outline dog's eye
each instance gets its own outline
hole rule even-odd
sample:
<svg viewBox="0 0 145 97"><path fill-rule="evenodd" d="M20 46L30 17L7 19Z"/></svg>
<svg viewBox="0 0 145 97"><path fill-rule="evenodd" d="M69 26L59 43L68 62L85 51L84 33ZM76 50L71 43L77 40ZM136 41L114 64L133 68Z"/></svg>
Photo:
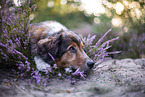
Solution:
<svg viewBox="0 0 145 97"><path fill-rule="evenodd" d="M75 53L76 51L77 50L73 47L70 47L69 50L70 52Z"/></svg>

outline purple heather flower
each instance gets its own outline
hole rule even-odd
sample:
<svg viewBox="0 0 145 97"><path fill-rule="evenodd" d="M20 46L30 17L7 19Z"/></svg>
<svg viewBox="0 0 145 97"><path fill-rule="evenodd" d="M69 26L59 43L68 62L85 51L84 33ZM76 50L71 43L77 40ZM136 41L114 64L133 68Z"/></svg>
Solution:
<svg viewBox="0 0 145 97"><path fill-rule="evenodd" d="M55 62L55 58L49 53L48 53L54 62Z"/></svg>
<svg viewBox="0 0 145 97"><path fill-rule="evenodd" d="M25 61L25 64L29 65L31 64L27 61Z"/></svg>
<svg viewBox="0 0 145 97"><path fill-rule="evenodd" d="M39 74L31 77L35 78L37 83L40 84L41 78L41 74Z"/></svg>
<svg viewBox="0 0 145 97"><path fill-rule="evenodd" d="M57 64L53 64L53 68L56 69L57 69Z"/></svg>
<svg viewBox="0 0 145 97"><path fill-rule="evenodd" d="M63 75L60 73L58 73L58 76L61 77Z"/></svg>
<svg viewBox="0 0 145 97"><path fill-rule="evenodd" d="M15 49L14 48L14 52L19 55L20 55L27 60L28 58L25 56L20 52Z"/></svg>
<svg viewBox="0 0 145 97"><path fill-rule="evenodd" d="M29 72L31 68L29 67L31 66L27 66L27 68L26 72Z"/></svg>
<svg viewBox="0 0 145 97"><path fill-rule="evenodd" d="M46 78L45 79L44 88L46 86L48 81L48 77Z"/></svg>
<svg viewBox="0 0 145 97"><path fill-rule="evenodd" d="M45 73L46 74L48 74L52 72L52 68L51 67L47 67L47 69Z"/></svg>
<svg viewBox="0 0 145 97"><path fill-rule="evenodd" d="M9 46L6 44L0 43L0 46L3 47L7 48Z"/></svg>
<svg viewBox="0 0 145 97"><path fill-rule="evenodd" d="M32 73L31 72L32 78L34 78L39 85L42 77L40 73L38 72L40 71L35 70L37 71L33 71L35 69L32 69Z"/></svg>
<svg viewBox="0 0 145 97"><path fill-rule="evenodd" d="M91 37L90 35L90 33L86 39L86 37L82 40L84 40L86 46L92 45L93 40L95 39L96 35L95 35Z"/></svg>
<svg viewBox="0 0 145 97"><path fill-rule="evenodd" d="M23 68L19 67L17 68L20 70Z"/></svg>
<svg viewBox="0 0 145 97"><path fill-rule="evenodd" d="M112 29L112 28L108 30L98 41L98 42L94 45L99 46L101 42L102 42L104 38Z"/></svg>
<svg viewBox="0 0 145 97"><path fill-rule="evenodd" d="M73 77L71 83L72 84L74 85L76 82L76 81Z"/></svg>
<svg viewBox="0 0 145 97"><path fill-rule="evenodd" d="M79 68L73 73L72 74L72 75L76 76L74 75L79 76L80 75L84 80L86 75L85 75L83 70L82 72L78 70L81 68Z"/></svg>

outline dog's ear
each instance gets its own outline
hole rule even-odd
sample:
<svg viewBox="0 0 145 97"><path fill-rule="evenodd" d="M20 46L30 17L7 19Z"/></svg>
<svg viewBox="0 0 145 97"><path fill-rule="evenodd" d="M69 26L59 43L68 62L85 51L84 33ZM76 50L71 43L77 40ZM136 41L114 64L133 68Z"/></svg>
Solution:
<svg viewBox="0 0 145 97"><path fill-rule="evenodd" d="M63 35L60 33L58 34L57 34L53 36L51 36L47 38L39 40L37 45L38 47L38 55L42 57L45 61L49 61L50 65L52 63L52 59L50 55L49 56L49 52L55 59L57 53L59 49L60 44L61 46L62 40Z"/></svg>
<svg viewBox="0 0 145 97"><path fill-rule="evenodd" d="M39 40L37 44L38 46L39 47L46 46L46 45L51 48L58 44L58 42L59 44L63 36L62 34L56 34L58 35L47 37L49 38L46 38Z"/></svg>

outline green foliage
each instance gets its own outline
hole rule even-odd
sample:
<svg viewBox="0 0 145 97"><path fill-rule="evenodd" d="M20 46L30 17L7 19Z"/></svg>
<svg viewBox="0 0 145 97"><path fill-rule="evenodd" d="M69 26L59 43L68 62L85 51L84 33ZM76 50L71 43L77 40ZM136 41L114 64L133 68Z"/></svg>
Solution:
<svg viewBox="0 0 145 97"><path fill-rule="evenodd" d="M107 0L107 3L104 3L104 7L105 7L107 11L111 12L112 16L115 17L115 16L120 17L123 22L123 23L122 27L126 26L127 27L130 29L129 31L135 30L136 31L139 33L143 33L145 30L145 1L143 0L118 0L120 1L116 0ZM123 10L119 11L117 11L121 9L122 6ZM111 7L107 5L111 5L113 7L109 8ZM117 4L118 2L118 5ZM117 8L118 7L118 10Z"/></svg>
<svg viewBox="0 0 145 97"><path fill-rule="evenodd" d="M101 32L105 32L104 33L109 29L113 26L112 25L111 21L113 17L111 17L113 16L109 17L105 14L101 14L100 16L96 16L95 18L100 20L100 23L95 24L92 28L92 30L94 33L95 34L104 34ZM103 28L103 29L102 30L102 28ZM113 30L114 30L114 29L113 28Z"/></svg>
<svg viewBox="0 0 145 97"><path fill-rule="evenodd" d="M91 23L93 19L93 16L91 17L86 16L84 13L84 11L79 11L78 6L80 5L80 1L76 2L73 0L67 0L67 3L65 4L61 4L61 0L38 0L33 2L36 4L36 8L37 7L35 12L33 13L35 17L34 18L31 22L33 23L37 23L48 20L54 20L60 22L66 26L70 28L78 27L77 26L77 24L84 23L84 22Z"/></svg>

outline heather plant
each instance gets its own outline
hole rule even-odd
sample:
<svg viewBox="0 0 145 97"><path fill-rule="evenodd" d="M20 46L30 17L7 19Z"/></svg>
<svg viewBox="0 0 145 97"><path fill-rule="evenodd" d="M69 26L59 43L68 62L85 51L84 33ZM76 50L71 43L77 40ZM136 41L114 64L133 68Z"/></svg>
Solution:
<svg viewBox="0 0 145 97"><path fill-rule="evenodd" d="M87 49L87 53L90 57L90 58L94 60L94 62L96 62L95 68L97 65L98 64L99 64L104 61L107 61L105 60L112 58L108 56L111 54L116 54L121 52L119 51L108 52L107 50L111 47L110 44L112 42L115 40L116 40L120 37L118 37L105 41L104 43L104 40L105 36L113 29L111 29L107 31L97 42L93 44L93 42L95 39L96 35L92 36L92 38L89 34L88 37L83 39L85 44L85 48Z"/></svg>
<svg viewBox="0 0 145 97"><path fill-rule="evenodd" d="M30 0L26 1L22 3L21 2L21 6L15 6L12 2L14 1L10 0L2 0L1 4L2 3L3 3L1 9L1 28L0 49L1 53L0 54L0 59L1 67L18 67L19 71L20 72L16 72L19 73L23 76L24 75L28 72L30 71L31 67L30 68L30 63L33 63L30 50L30 38L29 27L30 19L29 21L29 16L34 9L34 6L30 6Z"/></svg>
<svg viewBox="0 0 145 97"><path fill-rule="evenodd" d="M113 58L134 58L132 59L139 58L144 58L145 56L145 33L129 32L131 33L127 32L129 33L125 33L125 34L119 37L121 38L117 41L113 42L113 47L109 49L109 51L120 50L121 50L121 53L116 55L117 54L112 55Z"/></svg>
<svg viewBox="0 0 145 97"><path fill-rule="evenodd" d="M45 73L37 70L34 60L34 56L32 55L31 54L31 36L29 32L29 25L30 21L29 17L31 13L35 10L35 6L30 4L30 0L21 3L21 6L17 6L13 5L12 1L8 0L3 0L2 3L4 3L1 9L1 24L0 43L0 67L9 67L12 69L14 69L18 76L23 77L29 76L33 79L31 81L35 80L38 84L42 84L46 86L49 79L54 77L63 78L67 78L72 80L72 84L74 84L77 80L86 78L86 75L84 71L79 71L79 67L74 73L70 68L66 68L62 69L58 68L57 64L50 64L53 66L48 67ZM109 54L120 53L116 51L114 52L107 52L107 49L111 47L109 42L111 42L118 39L118 37L107 41L103 42L104 37L111 31L111 29L105 33L94 45L93 41L95 40L95 36L92 36L92 38L89 34L88 37L83 39L85 46L87 50L87 54L96 62L94 68L101 62L102 62L107 59ZM54 62L55 62L55 60L53 56L48 52L49 56L50 55Z"/></svg>

